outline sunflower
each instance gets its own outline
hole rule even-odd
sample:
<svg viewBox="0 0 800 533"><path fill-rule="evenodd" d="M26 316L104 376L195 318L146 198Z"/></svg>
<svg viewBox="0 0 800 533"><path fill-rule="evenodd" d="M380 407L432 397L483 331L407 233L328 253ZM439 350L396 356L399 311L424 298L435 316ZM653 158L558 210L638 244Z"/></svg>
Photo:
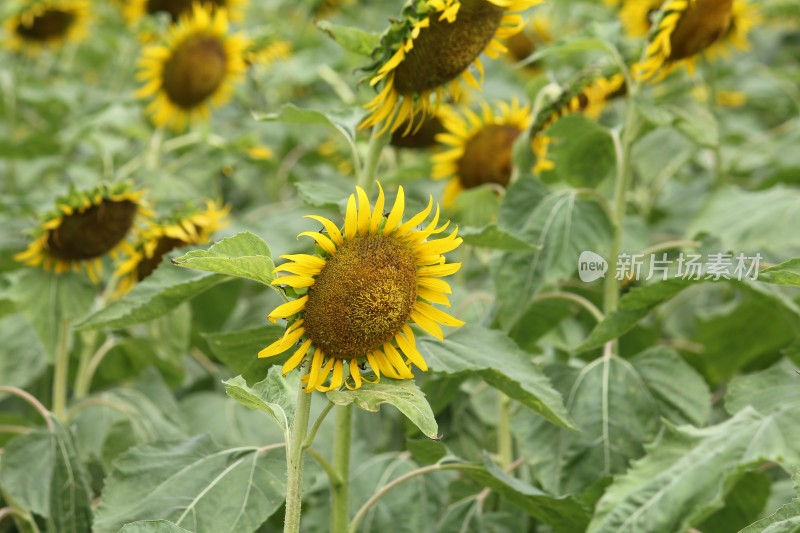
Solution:
<svg viewBox="0 0 800 533"><path fill-rule="evenodd" d="M660 80L680 65L685 64L690 72L693 72L697 56L725 34L731 21L733 0L667 0L661 10L661 16L655 28L651 33L645 54L644 61L635 65L633 71L640 80Z"/></svg>
<svg viewBox="0 0 800 533"><path fill-rule="evenodd" d="M84 267L93 282L98 283L102 274L102 257L106 254L116 255L119 250L125 246L127 236L135 231L137 214L148 217L153 215L144 199L145 191L133 191L129 184L118 184L113 186L102 185L86 192L73 192L56 200L56 209L45 217L43 223L34 231L34 240L25 251L15 255L14 259L30 266L42 266L46 270L61 273L71 271L81 272Z"/></svg>
<svg viewBox="0 0 800 533"><path fill-rule="evenodd" d="M418 122L417 127L407 135L402 135L402 127L391 134L390 144L395 147L405 149L423 149L433 147L436 143L436 135L446 132L441 114L438 110L418 120L412 118L412 121Z"/></svg>
<svg viewBox="0 0 800 533"><path fill-rule="evenodd" d="M616 73L612 75L598 77L587 82L585 78L580 80L562 93L560 97L539 112L530 130L532 149L537 161L532 171L536 174L555 168L555 163L547 158L548 146L553 140L545 134L546 130L562 117L571 114L580 112L591 118L598 118L608 101L626 93L625 79L622 73Z"/></svg>
<svg viewBox="0 0 800 533"><path fill-rule="evenodd" d="M460 263L446 264L443 254L457 248L463 240L457 237L457 229L444 238L428 241L429 236L443 232L450 222L438 227L439 207L430 223L422 229L414 229L428 218L433 206L432 197L424 210L403 224L404 194L401 186L389 216L384 218L384 193L379 184L379 194L373 211L365 192L357 186L358 208L355 194L348 201L343 232L329 219L318 216L308 217L322 224L327 233L305 232L299 235L313 238L321 250L320 255L299 254L282 256L290 261L274 269L294 275L277 278L273 283L307 291L304 295L273 310L267 318L273 322L281 318L291 320L284 336L260 352L258 357L270 357L287 351L303 338L302 342L283 366L284 374L297 367L313 347L306 391L327 391L345 385L351 389L360 388L363 379L359 365L366 359L379 380L381 374L394 379L411 379L410 362L424 372L428 368L418 349L409 320L438 339L444 339L440 325L461 326L463 322L434 307L431 303L449 306L450 285L439 278L459 271ZM346 379L345 371L350 375L353 385Z"/></svg>
<svg viewBox="0 0 800 533"><path fill-rule="evenodd" d="M228 35L227 15L224 9L212 12L195 3L192 13L170 28L165 46L155 45L146 48L139 63L141 69L136 78L146 84L135 93L140 99L155 95L155 99L146 108L157 126L169 125L176 130L183 130L187 124L199 120L209 120L211 106L221 105L228 100L233 89L232 82L242 77L246 69L243 55L248 43L244 35Z"/></svg>
<svg viewBox="0 0 800 533"><path fill-rule="evenodd" d="M551 43L555 40L549 20L543 17L537 16L532 18L530 22L524 30L510 37L505 44L508 49L508 57L514 61L521 61L527 58L537 51L542 46ZM530 70L534 70L538 71L538 67L533 63L529 63L525 67Z"/></svg>
<svg viewBox="0 0 800 533"><path fill-rule="evenodd" d="M469 68L473 63L483 78L483 67L479 59L481 52L494 59L508 50L498 39L507 38L521 31L524 26L522 16L516 12L538 4L542 0L412 0L404 9L402 19L392 25L382 38L382 58L371 68L376 70L370 81L371 86L382 84L382 88L374 99L365 106L371 113L360 127L364 128L383 123L379 135L388 130L394 132L406 123L404 134L410 133L414 127L414 119L421 119L439 106L445 93L458 94L460 90L457 78L461 77L468 85L480 90L480 84ZM430 100L431 95L435 96L433 104Z"/></svg>
<svg viewBox="0 0 800 533"><path fill-rule="evenodd" d="M497 103L498 112L494 114L489 104L483 103L481 116L466 107L461 114L450 109L443 114L446 131L435 138L450 149L433 156L433 179L450 179L444 193L442 201L445 206L450 206L455 198L461 191L487 184L495 184L506 188L512 175L512 151L514 143L521 133L530 126L532 116L530 105L522 106L515 98L510 105L504 102Z"/></svg>
<svg viewBox="0 0 800 533"><path fill-rule="evenodd" d="M45 0L33 4L15 16L10 17L5 23L5 30L9 38L8 45L11 50L24 50L30 53L37 53L46 48L56 48L67 42L78 42L87 35L88 22L90 18L90 8L87 0Z"/></svg>
<svg viewBox="0 0 800 533"><path fill-rule="evenodd" d="M664 0L626 0L619 14L620 19L627 35L631 37L642 37L647 36L651 29L653 24L653 18L658 12Z"/></svg>
<svg viewBox="0 0 800 533"><path fill-rule="evenodd" d="M158 13L167 13L173 23L177 23L182 17L191 15L194 5L201 3L209 10L225 10L231 21L240 22L244 19L244 13L248 0L205 0L201 2L197 0L127 0L122 14L130 24L134 24L146 15L152 15Z"/></svg>
<svg viewBox="0 0 800 533"><path fill-rule="evenodd" d="M734 0L731 15L730 22L727 29L721 37L707 50L707 54L712 58L719 56L729 57L731 47L741 51L747 51L750 47L748 39L749 34L754 26L762 22L761 15L757 6L745 0Z"/></svg>
<svg viewBox="0 0 800 533"><path fill-rule="evenodd" d="M352 4L355 0L315 0L312 10L315 18L320 19L328 18L340 9L345 6Z"/></svg>
<svg viewBox="0 0 800 533"><path fill-rule="evenodd" d="M255 64L266 67L277 61L291 57L292 45L289 41L281 40L270 40L263 42L252 42L244 54L246 64L251 65Z"/></svg>
<svg viewBox="0 0 800 533"><path fill-rule="evenodd" d="M168 219L160 222L150 222L135 244L126 243L120 252L127 257L117 265L114 276L119 280L114 294L116 298L126 293L136 284L151 274L158 266L164 256L172 250L193 244L200 244L208 242L214 233L228 225L227 216L231 207L206 199L206 210L192 209L176 213Z"/></svg>

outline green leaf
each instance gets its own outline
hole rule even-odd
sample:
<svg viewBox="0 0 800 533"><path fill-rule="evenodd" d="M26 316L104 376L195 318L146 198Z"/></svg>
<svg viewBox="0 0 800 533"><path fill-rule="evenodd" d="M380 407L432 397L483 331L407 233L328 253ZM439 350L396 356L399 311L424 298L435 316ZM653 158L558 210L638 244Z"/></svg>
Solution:
<svg viewBox="0 0 800 533"><path fill-rule="evenodd" d="M380 34L368 32L356 27L351 27L334 24L325 20L320 20L316 22L317 27L346 50L367 57L371 57L372 52L377 48L380 43Z"/></svg>
<svg viewBox="0 0 800 533"><path fill-rule="evenodd" d="M46 519L49 531L61 533L83 533L91 530L91 492L86 473L70 433L55 420L51 420L51 430L39 429L13 439L6 445L0 470L0 484L11 499L24 508Z"/></svg>
<svg viewBox="0 0 800 533"><path fill-rule="evenodd" d="M238 376L223 382L227 395L246 407L264 412L271 416L288 438L288 431L294 416L296 392L300 386L299 372L292 372L285 378L281 376L281 367L274 366L269 369L267 377L262 381L250 387L242 376Z"/></svg>
<svg viewBox="0 0 800 533"><path fill-rule="evenodd" d="M182 442L164 443L139 446L119 457L114 464L114 470L107 478L96 513L93 529L96 533L115 533L125 524L139 520L167 520L196 533L217 533L221 531L254 531L284 503L286 484L285 454L280 450L249 447L221 449L206 436L199 436Z"/></svg>
<svg viewBox="0 0 800 533"><path fill-rule="evenodd" d="M267 358L257 358L258 352L285 334L285 327L274 325L265 325L233 331L203 334L213 354L218 358L233 372L242 376L250 384L263 380L267 375L268 370L271 366L283 364L290 354L286 354Z"/></svg>
<svg viewBox="0 0 800 533"><path fill-rule="evenodd" d="M716 118L707 108L695 102L685 101L680 106L676 105L663 105L674 117L673 126L679 131L703 147L713 148L719 145L719 130Z"/></svg>
<svg viewBox="0 0 800 533"><path fill-rule="evenodd" d="M464 326L447 337L443 343L437 340L425 338L419 340L418 345L420 351L432 370L451 375L479 375L491 385L516 400L554 424L568 428L575 428L564 407L561 396L550 384L548 380L532 362L529 354L523 351L502 332L475 326Z"/></svg>
<svg viewBox="0 0 800 533"><path fill-rule="evenodd" d="M197 272L176 268L165 258L153 274L138 284L122 298L114 301L104 308L91 315L75 327L81 330L108 328L121 328L148 321L163 315L211 287L229 280L227 276Z"/></svg>
<svg viewBox="0 0 800 533"><path fill-rule="evenodd" d="M41 375L47 367L47 353L36 332L21 315L8 315L0 318L0 338L4 339L0 347L0 376L2 376L2 384L7 386L26 387Z"/></svg>
<svg viewBox="0 0 800 533"><path fill-rule="evenodd" d="M773 284L800 287L800 258L795 258L782 263L778 265L766 268L760 271L757 280Z"/></svg>
<svg viewBox="0 0 800 533"><path fill-rule="evenodd" d="M180 527L172 522L165 520L143 520L130 523L123 526L119 531L119 533L192 533L190 531Z"/></svg>
<svg viewBox="0 0 800 533"><path fill-rule="evenodd" d="M772 480L768 474L757 472L746 472L736 483L734 487L726 494L724 506L699 524L698 530L708 533L726 533L741 530L760 516L770 495Z"/></svg>
<svg viewBox="0 0 800 533"><path fill-rule="evenodd" d="M538 520L552 527L555 532L571 533L584 531L590 519L590 514L587 509L574 498L570 496L553 496L517 478L511 476L501 470L485 454L483 467L476 466L466 470L467 475L483 485L498 493L501 497L507 499Z"/></svg>
<svg viewBox="0 0 800 533"><path fill-rule="evenodd" d="M527 242L502 229L498 228L496 224L492 224L479 228L466 227L459 229L459 237L463 238L465 244L481 247L512 252L526 252L533 251L537 248Z"/></svg>
<svg viewBox="0 0 800 533"><path fill-rule="evenodd" d="M548 157L554 161L556 168L542 173L542 179L547 182L561 181L577 188L584 187L593 188L599 185L615 167L616 162L612 137L606 129L595 121L579 114L563 117L547 130L547 136L554 139L548 150Z"/></svg>
<svg viewBox="0 0 800 533"><path fill-rule="evenodd" d="M609 42L602 39L591 37L577 37L557 42L552 45L544 47L533 54L519 63L519 66L521 66L536 62L545 57L558 54L572 54L580 52L595 51L606 51L615 50L615 47Z"/></svg>
<svg viewBox="0 0 800 533"><path fill-rule="evenodd" d="M268 245L260 238L249 232L242 232L213 244L208 250L194 250L172 261L174 265L253 280L270 286L275 277L273 273L274 266Z"/></svg>
<svg viewBox="0 0 800 533"><path fill-rule="evenodd" d="M68 273L59 275L39 269L29 268L6 274L11 285L0 293L0 298L7 298L13 301L20 312L37 332L52 362L58 340L58 333L64 323L73 323L86 315L94 300L96 289L84 276Z"/></svg>
<svg viewBox="0 0 800 533"><path fill-rule="evenodd" d="M715 426L699 429L688 426L676 427L667 423L661 437L648 447L648 455L633 464L629 471L616 479L600 500L588 532L641 533L671 531L683 531L696 524L714 510L721 507L726 489L744 467L769 457L777 448L781 436L773 432L774 420L765 418L749 408L741 411L732 418Z"/></svg>
<svg viewBox="0 0 800 533"><path fill-rule="evenodd" d="M773 514L758 521L741 530L740 533L800 533L800 499L795 499L790 502L779 509Z"/></svg>
<svg viewBox="0 0 800 533"><path fill-rule="evenodd" d="M250 446L262 446L266 444L282 442L285 437L275 424L265 423L263 413L245 407L216 391L203 391L190 394L181 399L180 406L181 418L186 423L188 435L209 434L213 441L225 447Z"/></svg>
<svg viewBox="0 0 800 533"><path fill-rule="evenodd" d="M766 415L774 412L782 407L789 406L800 407L800 377L797 373L797 368L790 361L783 360L777 364L765 370L751 374L738 376L732 380L728 386L725 401L725 408L729 413L734 414L750 406L759 412Z"/></svg>
<svg viewBox="0 0 800 533"><path fill-rule="evenodd" d="M379 383L373 384L365 383L359 388L355 390L334 390L326 393L328 399L338 405L348 405L353 404L357 407L366 411L375 412L379 411L380 405L386 403L395 407L422 431L428 438L436 438L438 434L438 425L423 392L417 386L413 380L394 380L383 377Z"/></svg>

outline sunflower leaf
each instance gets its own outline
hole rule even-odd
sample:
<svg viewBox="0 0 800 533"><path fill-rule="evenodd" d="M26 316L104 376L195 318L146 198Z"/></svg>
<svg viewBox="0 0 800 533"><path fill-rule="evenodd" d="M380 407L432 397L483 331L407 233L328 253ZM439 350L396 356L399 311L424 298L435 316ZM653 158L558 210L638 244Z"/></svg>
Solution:
<svg viewBox="0 0 800 533"><path fill-rule="evenodd" d="M337 25L325 20L320 20L316 22L317 28L324 32L334 41L346 50L367 57L371 57L372 52L380 45L380 34L368 32L356 27Z"/></svg>
<svg viewBox="0 0 800 533"><path fill-rule="evenodd" d="M429 438L436 438L438 434L438 425L424 394L412 380L394 380L383 377L380 382L375 384L366 383L356 390L337 390L327 392L327 396L330 401L338 405L347 405L354 404L361 409L372 412L378 412L381 404L387 403L396 407Z"/></svg>
<svg viewBox="0 0 800 533"><path fill-rule="evenodd" d="M174 265L184 267L253 280L270 286L275 277L273 273L274 266L268 245L260 238L249 232L242 232L232 237L226 238L213 244L208 250L194 250L172 261Z"/></svg>
<svg viewBox="0 0 800 533"><path fill-rule="evenodd" d="M287 378L281 377L281 367L274 366L269 369L267 377L262 381L250 387L242 376L237 376L223 382L227 395L246 407L264 412L272 417L287 437L289 428L294 416L296 391L300 385L297 372L292 372Z"/></svg>
<svg viewBox="0 0 800 533"><path fill-rule="evenodd" d="M190 531L174 524L175 523L165 520L143 520L139 521L133 522L124 525L119 531L119 533L191 533Z"/></svg>
<svg viewBox="0 0 800 533"><path fill-rule="evenodd" d="M765 269L759 272L759 280L773 284L800 287L800 258L796 258Z"/></svg>
<svg viewBox="0 0 800 533"><path fill-rule="evenodd" d="M123 525L140 520L167 520L196 533L215 533L221 531L254 531L283 504L285 498L286 466L284 453L280 449L248 447L221 449L207 436L198 436L184 441L143 445L131 449L115 461L113 470L106 480L92 530L98 533L117 533Z"/></svg>
<svg viewBox="0 0 800 533"><path fill-rule="evenodd" d="M532 356L522 350L502 332L475 326L464 326L446 338L443 343L435 339L423 338L418 343L420 351L432 370L450 375L473 374L481 376L489 384L516 400L554 424L571 429L576 429L564 406L561 394L551 386L550 382L532 362Z"/></svg>
<svg viewBox="0 0 800 533"><path fill-rule="evenodd" d="M778 509L775 513L761 519L741 530L740 533L796 533L800 531L800 498L796 498Z"/></svg>
<svg viewBox="0 0 800 533"><path fill-rule="evenodd" d="M490 224L480 228L466 227L459 230L459 236L464 239L464 243L474 246L513 252L528 252L536 250L536 246L527 242L500 228L495 224Z"/></svg>

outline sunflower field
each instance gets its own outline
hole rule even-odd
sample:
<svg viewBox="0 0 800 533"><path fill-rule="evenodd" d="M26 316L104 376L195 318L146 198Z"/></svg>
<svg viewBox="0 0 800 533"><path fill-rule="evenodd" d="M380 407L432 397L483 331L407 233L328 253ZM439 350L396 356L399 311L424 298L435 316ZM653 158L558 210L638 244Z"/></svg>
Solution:
<svg viewBox="0 0 800 533"><path fill-rule="evenodd" d="M0 533L649 533L800 533L800 2L796 0L64 0L2 0L0 39Z"/></svg>

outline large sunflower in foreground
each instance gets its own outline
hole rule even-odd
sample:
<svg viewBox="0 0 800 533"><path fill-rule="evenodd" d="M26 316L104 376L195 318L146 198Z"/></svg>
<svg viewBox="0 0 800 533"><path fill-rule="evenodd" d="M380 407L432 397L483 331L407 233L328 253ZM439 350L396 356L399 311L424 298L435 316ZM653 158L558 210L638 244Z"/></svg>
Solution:
<svg viewBox="0 0 800 533"><path fill-rule="evenodd" d="M652 79L661 80L681 64L685 64L692 73L698 54L707 49L725 34L729 27L733 8L733 0L667 0L661 9L661 16L656 26L650 35L643 61L634 66L634 73L639 79L646 80Z"/></svg>
<svg viewBox="0 0 800 533"><path fill-rule="evenodd" d="M233 82L241 78L247 69L243 57L248 44L243 35L229 35L227 16L224 10L210 11L195 3L192 13L170 28L165 46L155 45L146 48L139 63L141 69L136 78L146 83L136 94L139 98L156 97L146 108L157 126L170 126L176 130L183 130L187 124L201 120L208 120L212 107L226 103L233 90Z"/></svg>
<svg viewBox="0 0 800 533"><path fill-rule="evenodd" d="M466 107L461 113L451 110L442 114L447 132L437 135L437 140L450 148L432 157L434 165L432 178L437 179L450 179L443 196L442 202L446 207L452 204L454 199L461 191L487 184L493 184L505 188L511 179L513 167L512 160L512 149L516 140L531 124L531 109L529 105L523 106L515 99L510 105L504 102L498 103L498 112L494 113L488 104L483 103L481 116Z"/></svg>
<svg viewBox="0 0 800 533"><path fill-rule="evenodd" d="M620 72L611 75L579 80L564 91L560 97L539 112L530 129L530 133L532 149L537 161L532 171L536 174L555 168L555 163L548 158L548 148L553 139L546 135L546 130L561 118L569 114L580 113L594 119L598 118L609 100L624 94L627 90L624 77Z"/></svg>
<svg viewBox="0 0 800 533"><path fill-rule="evenodd" d="M14 259L30 266L42 266L46 270L61 273L71 271L79 272L85 268L92 281L98 283L102 274L102 257L107 254L115 255L126 244L125 238L134 231L137 215L153 216L144 199L145 191L133 191L127 183L111 186L100 186L86 192L74 192L56 200L56 210L48 214L34 234L34 240L25 251L15 255Z"/></svg>
<svg viewBox="0 0 800 533"><path fill-rule="evenodd" d="M35 3L15 16L10 17L5 23L5 30L8 37L8 47L13 50L20 50L36 53L46 48L55 48L66 42L76 42L86 37L90 11L89 3L85 0L46 0Z"/></svg>
<svg viewBox="0 0 800 533"><path fill-rule="evenodd" d="M191 15L194 5L203 4L207 9L216 10L225 10L232 21L239 22L244 19L244 13L248 0L205 0L201 2L197 0L127 0L122 12L129 23L135 23L146 15L153 15L159 13L165 13L169 15L173 23L177 23L181 17Z"/></svg>
<svg viewBox="0 0 800 533"><path fill-rule="evenodd" d="M459 246L463 240L457 237L457 229L444 238L428 241L429 237L442 232L450 223L437 227L439 212L438 205L433 220L422 229L415 229L431 215L433 199L424 210L403 224L404 194L401 186L388 218L384 216L384 194L381 188L373 210L364 191L357 187L358 209L355 194L348 201L343 231L328 219L318 216L308 216L323 225L326 232L304 232L299 235L311 237L322 251L319 255L298 254L281 256L290 260L274 270L293 274L273 281L307 293L297 299L279 306L269 314L269 320L290 319L290 323L283 337L260 352L258 357L270 357L294 348L298 341L303 340L283 366L284 374L295 368L310 354L311 364L305 391L327 391L345 385L352 389L361 387L362 379L359 363L367 361L379 380L381 375L396 379L411 379L410 362L425 372L428 368L418 349L409 320L437 338L444 339L440 325L459 326L464 323L430 304L450 305L447 296L451 291L449 284L440 278L458 272L461 263L447 264L443 255Z"/></svg>
<svg viewBox="0 0 800 533"><path fill-rule="evenodd" d="M483 68L478 56L483 53L490 57L497 57L508 50L499 40L507 38L522 30L524 23L522 16L517 12L538 4L542 0L411 0L403 10L401 18L383 36L381 57L373 67L375 73L370 82L371 86L382 85L379 94L365 106L371 113L360 127L365 128L383 123L380 134L387 130L393 132L405 124L404 133L412 132L415 120L421 120L425 115L438 107L447 92L458 95L459 87L457 79L461 77L470 86L480 89L480 84L469 68L473 63L482 77Z"/></svg>
<svg viewBox="0 0 800 533"><path fill-rule="evenodd" d="M176 213L168 219L157 222L151 222L146 229L142 231L136 243L132 244L126 242L120 251L126 258L118 264L114 274L118 281L114 296L120 296L126 293L135 285L151 274L158 266L164 256L172 250L193 244L208 243L214 233L228 225L227 216L231 208L207 199L205 209L191 209Z"/></svg>

